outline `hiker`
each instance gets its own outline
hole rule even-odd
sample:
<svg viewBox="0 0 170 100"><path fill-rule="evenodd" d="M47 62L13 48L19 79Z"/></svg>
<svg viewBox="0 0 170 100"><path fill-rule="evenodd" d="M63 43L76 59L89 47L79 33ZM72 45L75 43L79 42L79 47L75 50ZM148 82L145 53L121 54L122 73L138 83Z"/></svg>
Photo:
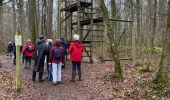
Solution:
<svg viewBox="0 0 170 100"><path fill-rule="evenodd" d="M49 65L49 61L50 49L52 48L53 44L53 40L51 39L47 39L46 45L45 46L46 60L47 66L47 70L48 74L47 79L51 81L52 79L52 67L53 66Z"/></svg>
<svg viewBox="0 0 170 100"><path fill-rule="evenodd" d="M68 52L68 45L63 36L62 38L61 36L60 41L61 39L61 44L64 49L64 55L66 59ZM66 68L65 67L65 59L62 65L62 69Z"/></svg>
<svg viewBox="0 0 170 100"><path fill-rule="evenodd" d="M22 64L24 65L25 63L25 57L22 53ZM20 48L21 52L22 52L23 46L20 46ZM34 49L35 49L35 48L34 47Z"/></svg>
<svg viewBox="0 0 170 100"><path fill-rule="evenodd" d="M84 44L83 46L82 42L79 41L80 36L78 34L74 34L73 37L74 41L70 44L69 51L71 57L72 65L72 77L71 82L75 82L76 72L76 66L78 70L79 80L80 81L82 81L82 72L81 67L82 53L84 48Z"/></svg>
<svg viewBox="0 0 170 100"><path fill-rule="evenodd" d="M31 67L31 59L35 48L31 40L29 38L26 43L25 41L23 48L22 49L22 53L25 57L25 69L29 66L30 69Z"/></svg>
<svg viewBox="0 0 170 100"><path fill-rule="evenodd" d="M40 35L37 40L35 51L35 62L32 75L32 81L35 81L36 77L36 72L39 72L39 82L43 82L44 80L42 78L44 70L44 66L45 54L45 41L46 39L44 35Z"/></svg>
<svg viewBox="0 0 170 100"><path fill-rule="evenodd" d="M13 44L13 53L14 55L13 64L16 65L16 50L15 41Z"/></svg>
<svg viewBox="0 0 170 100"><path fill-rule="evenodd" d="M13 46L13 52L14 56L13 60L13 64L16 65L16 46L14 41ZM20 46L20 55L22 52L22 46Z"/></svg>
<svg viewBox="0 0 170 100"><path fill-rule="evenodd" d="M50 64L52 64L52 69L53 83L54 85L59 84L61 83L61 79L62 75L61 77L61 71L62 63L64 60L64 50L62 46L61 45L61 40L57 39L54 41L54 45L51 49L50 52L49 61L50 59Z"/></svg>
<svg viewBox="0 0 170 100"><path fill-rule="evenodd" d="M13 47L13 46L12 42L9 42L7 50L7 57L9 54L11 60L12 57Z"/></svg>

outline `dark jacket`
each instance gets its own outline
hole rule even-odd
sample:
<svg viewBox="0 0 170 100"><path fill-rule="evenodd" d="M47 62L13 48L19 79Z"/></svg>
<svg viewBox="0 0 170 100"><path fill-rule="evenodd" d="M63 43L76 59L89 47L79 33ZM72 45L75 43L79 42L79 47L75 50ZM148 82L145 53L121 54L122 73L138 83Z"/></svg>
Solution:
<svg viewBox="0 0 170 100"><path fill-rule="evenodd" d="M48 65L49 61L50 50L53 46L53 45L50 41L48 45L46 43L45 48L45 54L47 58L46 57L47 67L49 64Z"/></svg>
<svg viewBox="0 0 170 100"><path fill-rule="evenodd" d="M50 50L52 47L53 46L51 42L50 41L48 45L45 45L45 52L48 57L50 53Z"/></svg>
<svg viewBox="0 0 170 100"><path fill-rule="evenodd" d="M13 50L13 45L14 44L10 43L9 42L7 50L8 52L12 52Z"/></svg>
<svg viewBox="0 0 170 100"><path fill-rule="evenodd" d="M45 40L43 39L38 39L37 42L35 49L35 62L34 66L33 71L42 72L43 72L44 68L45 53Z"/></svg>
<svg viewBox="0 0 170 100"><path fill-rule="evenodd" d="M67 55L68 54L67 49L68 49L68 45L64 38L60 38L61 40L61 44L64 49L64 54Z"/></svg>

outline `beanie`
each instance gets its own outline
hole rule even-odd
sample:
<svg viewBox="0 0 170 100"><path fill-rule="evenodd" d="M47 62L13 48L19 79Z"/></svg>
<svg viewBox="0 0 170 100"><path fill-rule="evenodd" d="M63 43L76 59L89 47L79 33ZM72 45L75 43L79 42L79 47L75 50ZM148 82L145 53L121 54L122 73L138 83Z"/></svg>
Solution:
<svg viewBox="0 0 170 100"><path fill-rule="evenodd" d="M73 37L74 40L79 40L80 36L78 34L74 34Z"/></svg>

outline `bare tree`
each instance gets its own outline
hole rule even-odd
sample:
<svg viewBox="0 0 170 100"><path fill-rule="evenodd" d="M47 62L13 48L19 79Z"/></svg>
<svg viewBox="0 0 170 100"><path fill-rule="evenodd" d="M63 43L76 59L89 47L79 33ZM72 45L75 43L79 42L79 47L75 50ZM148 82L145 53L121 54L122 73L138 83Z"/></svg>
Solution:
<svg viewBox="0 0 170 100"><path fill-rule="evenodd" d="M166 82L170 83L170 0L168 3L168 16L167 23L166 32L164 37L163 46L163 50L160 63L159 67L159 71L157 73L155 81L158 83L165 82Z"/></svg>
<svg viewBox="0 0 170 100"><path fill-rule="evenodd" d="M47 37L50 38L51 38L52 34L52 25L53 11L53 0L48 0L48 10L47 23Z"/></svg>
<svg viewBox="0 0 170 100"><path fill-rule="evenodd" d="M114 57L115 67L115 72L113 77L115 78L122 79L123 77L123 72L122 67L120 61L118 47L118 45L115 40L114 35L115 34L113 30L109 20L109 16L107 8L106 8L104 0L100 0L100 5L103 15L105 26L107 30L107 34L109 38L111 52L112 54L113 59ZM114 8L113 6L112 9Z"/></svg>
<svg viewBox="0 0 170 100"><path fill-rule="evenodd" d="M34 43L36 42L37 32L36 28L37 30L36 25L36 16L37 18L36 13L36 1L34 0L30 0L28 1L29 7L29 22L30 32L32 36L32 39Z"/></svg>
<svg viewBox="0 0 170 100"><path fill-rule="evenodd" d="M153 30L151 40L151 45L153 51L154 48L154 40L156 31L157 21L157 0L154 0L154 12L153 25Z"/></svg>

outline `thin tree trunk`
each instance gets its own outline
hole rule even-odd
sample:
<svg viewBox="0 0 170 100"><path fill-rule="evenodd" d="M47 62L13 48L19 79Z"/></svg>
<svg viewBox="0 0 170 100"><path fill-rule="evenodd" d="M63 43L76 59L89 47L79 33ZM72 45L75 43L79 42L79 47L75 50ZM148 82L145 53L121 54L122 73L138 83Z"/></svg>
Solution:
<svg viewBox="0 0 170 100"><path fill-rule="evenodd" d="M135 62L136 54L136 34L133 30L135 29L133 29L134 23L134 8L133 4L132 6L133 2L132 0L128 1L132 3L130 3L131 5L131 17L132 23L130 23L130 31L132 35L132 58L133 62Z"/></svg>
<svg viewBox="0 0 170 100"><path fill-rule="evenodd" d="M37 7L37 35L39 35L40 29L40 25L41 27L40 22L40 0L38 0Z"/></svg>
<svg viewBox="0 0 170 100"><path fill-rule="evenodd" d="M115 19L116 19L116 5L115 0L111 0L110 3L111 1L111 17ZM113 24L112 27L114 33L116 33L116 22L114 21L111 23ZM113 36L116 37L116 34Z"/></svg>
<svg viewBox="0 0 170 100"><path fill-rule="evenodd" d="M42 8L42 15L41 28L41 33L47 33L47 28L46 21L46 17L47 13L46 15L47 9L47 4L46 0L42 0L43 3Z"/></svg>
<svg viewBox="0 0 170 100"><path fill-rule="evenodd" d="M122 79L123 78L123 74L122 67L120 61L118 47L114 38L114 34L116 33L114 33L111 25L109 19L108 11L105 5L105 4L104 0L102 0L100 1L100 5L102 12L103 16L105 25L106 25L108 37L109 37L110 45L112 56L114 59L115 65L115 69L114 78ZM113 45L114 43L114 47Z"/></svg>
<svg viewBox="0 0 170 100"><path fill-rule="evenodd" d="M30 33L31 33L33 42L36 43L37 30L36 29L36 1L34 0L30 0L28 1L29 5L29 19Z"/></svg>
<svg viewBox="0 0 170 100"><path fill-rule="evenodd" d="M23 9L24 3L23 5L23 0L19 0L19 6L18 4L19 12L19 19L18 17L19 21L19 28L18 26L17 31L21 31L20 32L22 36L24 31L23 26L23 16L24 12ZM22 39L22 44L24 41L23 40L25 39Z"/></svg>
<svg viewBox="0 0 170 100"><path fill-rule="evenodd" d="M153 30L152 34L151 43L152 51L154 48L154 40L156 31L157 21L157 0L154 0L154 12L153 25Z"/></svg>
<svg viewBox="0 0 170 100"><path fill-rule="evenodd" d="M163 46L163 50L160 63L159 68L159 70L156 76L156 81L157 83L166 82L170 83L170 0L168 3L168 17L167 22L166 35L165 33L163 44L164 44Z"/></svg>
<svg viewBox="0 0 170 100"><path fill-rule="evenodd" d="M0 0L0 23L2 24L2 10L3 12L2 8L2 4L3 0ZM1 24L0 26L0 30L2 30L2 26ZM2 51L3 50L1 45L0 48L1 46L0 51ZM0 43L4 43L2 42L0 42ZM0 33L0 35L1 35L1 34Z"/></svg>
<svg viewBox="0 0 170 100"><path fill-rule="evenodd" d="M50 38L52 37L52 24L53 10L53 0L48 0L48 11L47 24L47 37Z"/></svg>
<svg viewBox="0 0 170 100"><path fill-rule="evenodd" d="M12 4L13 8L13 15L14 27L13 25L14 29L13 27L13 33L17 32L16 31L16 25L17 27L16 20L16 14L15 3L16 5L15 0L13 0L13 6Z"/></svg>
<svg viewBox="0 0 170 100"><path fill-rule="evenodd" d="M136 0L137 8L137 33L140 37L140 39L139 43L141 43L142 42L141 31L140 16L141 14L140 13L140 0Z"/></svg>
<svg viewBox="0 0 170 100"><path fill-rule="evenodd" d="M61 38L61 0L58 0L58 25L57 23L58 27L58 33ZM57 36L58 36L58 35L57 34Z"/></svg>

